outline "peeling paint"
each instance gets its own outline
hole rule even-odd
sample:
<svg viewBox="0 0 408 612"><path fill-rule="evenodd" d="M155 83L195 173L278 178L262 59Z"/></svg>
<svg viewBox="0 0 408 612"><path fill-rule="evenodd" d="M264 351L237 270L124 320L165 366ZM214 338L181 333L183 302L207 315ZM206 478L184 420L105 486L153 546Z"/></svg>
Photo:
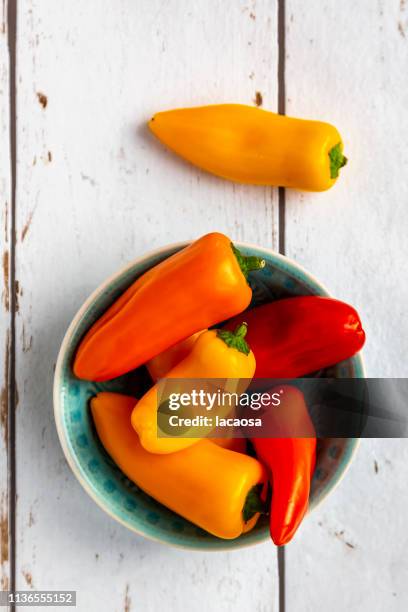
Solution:
<svg viewBox="0 0 408 612"><path fill-rule="evenodd" d="M4 385L1 390L0 395L0 428L3 433L4 444L7 449L8 443L8 411L9 407L8 396L9 363L10 355L10 335L9 330L7 330L6 337L5 348L4 371Z"/></svg>
<svg viewBox="0 0 408 612"><path fill-rule="evenodd" d="M398 24L398 30L400 34L403 38L406 38L405 30L403 25L401 21L399 21Z"/></svg>
<svg viewBox="0 0 408 612"><path fill-rule="evenodd" d="M33 218L34 213L34 209L29 215L26 223L25 224L21 233L21 242L23 242L28 232Z"/></svg>
<svg viewBox="0 0 408 612"><path fill-rule="evenodd" d="M254 102L258 108L259 107L262 106L263 102L263 97L260 91L256 91L255 95Z"/></svg>
<svg viewBox="0 0 408 612"><path fill-rule="evenodd" d="M15 306L15 309L16 313L19 312L19 303L20 289L20 285L18 280L15 280L14 285Z"/></svg>
<svg viewBox="0 0 408 612"><path fill-rule="evenodd" d="M32 575L31 574L29 571L23 570L22 569L22 574L27 584L31 589L34 588Z"/></svg>
<svg viewBox="0 0 408 612"><path fill-rule="evenodd" d="M6 495L2 492L0 503L0 566L2 570L4 565L9 559L9 543L8 524L7 499Z"/></svg>
<svg viewBox="0 0 408 612"><path fill-rule="evenodd" d="M48 99L46 95L41 92L37 92L37 97L39 102L43 109L45 109L46 108L48 103Z"/></svg>
<svg viewBox="0 0 408 612"><path fill-rule="evenodd" d="M126 586L124 602L124 612L130 612L131 608L131 599L129 596L129 584L126 585Z"/></svg>
<svg viewBox="0 0 408 612"><path fill-rule="evenodd" d="M5 447L8 443L8 396L7 387L3 386L0 392L0 427L2 431Z"/></svg>
<svg viewBox="0 0 408 612"><path fill-rule="evenodd" d="M10 267L9 258L9 252L7 249L3 254L3 263L2 261L3 269L3 277L4 283L3 296L3 300L6 311L8 312L10 307L10 300L9 277L9 265Z"/></svg>
<svg viewBox="0 0 408 612"><path fill-rule="evenodd" d="M374 461L374 470L377 475L379 471L379 466L377 461L375 459Z"/></svg>

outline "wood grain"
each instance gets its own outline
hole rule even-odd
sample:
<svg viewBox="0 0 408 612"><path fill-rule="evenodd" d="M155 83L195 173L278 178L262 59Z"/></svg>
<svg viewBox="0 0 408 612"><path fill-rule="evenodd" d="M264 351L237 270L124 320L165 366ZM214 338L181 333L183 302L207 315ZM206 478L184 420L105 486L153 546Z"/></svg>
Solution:
<svg viewBox="0 0 408 612"><path fill-rule="evenodd" d="M372 2L361 0L346 8L331 0L307 5L299 0L286 0L287 16L286 43L287 114L321 119L334 123L343 135L349 162L338 183L331 191L321 194L287 194L286 242L288 255L295 258L324 282L334 295L353 304L360 312L367 335L365 354L368 375L374 377L406 377L408 372L406 358L408 325L405 313L408 300L408 285L406 281L406 263L408 256L408 185L405 179L408 167L407 122L408 91L406 75L408 63L408 41L405 34L408 23L408 6L398 0ZM293 543L287 548L287 610L385 610L402 611L408 608L406 552L408 537L404 522L408 509L408 496L405 489L408 448L405 440L364 440L354 464L338 490L307 520Z"/></svg>
<svg viewBox="0 0 408 612"><path fill-rule="evenodd" d="M154 111L177 106L229 101L253 102L260 91L264 105L274 109L277 96L276 2L268 0L247 3L239 1L226 5L222 0L170 1L88 0L73 7L71 0L27 0L20 5L18 48L18 110L17 277L20 287L17 323L17 381L20 400L17 417L17 484L18 488L17 541L17 587L78 590L78 610L184 610L187 601L189 610L229 609L277 610L278 593L276 551L268 545L236 553L205 554L177 551L144 541L112 522L91 502L70 473L58 443L53 421L51 392L54 363L63 334L74 313L93 288L124 263L154 247L219 229L234 238L277 247L277 200L275 190L234 185L199 172L168 153L146 131L145 122Z"/></svg>
<svg viewBox="0 0 408 612"><path fill-rule="evenodd" d="M8 468L8 433L9 393L10 345L10 258L11 230L10 226L11 192L9 145L9 58L7 42L7 16L6 7L4 3L0 8L0 253L2 264L1 278L0 327L0 590L9 588L10 578L9 505Z"/></svg>

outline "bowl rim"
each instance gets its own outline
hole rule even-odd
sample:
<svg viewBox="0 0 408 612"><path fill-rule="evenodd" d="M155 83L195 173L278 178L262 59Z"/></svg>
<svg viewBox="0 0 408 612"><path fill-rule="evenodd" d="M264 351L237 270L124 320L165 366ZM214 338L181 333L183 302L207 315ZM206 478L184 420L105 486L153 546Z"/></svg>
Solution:
<svg viewBox="0 0 408 612"><path fill-rule="evenodd" d="M241 544L233 546L227 544L238 540L226 540L224 547L221 539L218 547L208 547L201 545L197 542L197 546L189 544L178 543L172 540L146 533L126 521L109 509L102 498L96 494L92 487L83 476L69 447L63 423L60 391L64 358L72 337L73 333L81 319L93 302L110 286L113 281L127 272L137 265L153 258L171 252L176 252L191 244L194 240L185 240L162 246L134 259L112 274L93 290L74 315L65 333L59 349L54 375L53 390L53 408L55 424L60 444L65 458L75 477L92 500L110 517L131 531L148 540L173 546L180 549L205 552L221 552L237 550L250 547L269 540L269 534L261 535L249 541L243 540ZM318 287L320 291L330 298L330 293L324 284L302 266L292 259L269 248L242 241L234 240L233 243L239 248L246 248L253 249L271 258L288 264ZM337 488L347 473L354 459L361 442L360 438L348 438L351 442L345 460L345 464L342 471L331 484L309 509L308 514L319 506L327 496ZM362 378L367 376L361 350L354 357L358 359Z"/></svg>

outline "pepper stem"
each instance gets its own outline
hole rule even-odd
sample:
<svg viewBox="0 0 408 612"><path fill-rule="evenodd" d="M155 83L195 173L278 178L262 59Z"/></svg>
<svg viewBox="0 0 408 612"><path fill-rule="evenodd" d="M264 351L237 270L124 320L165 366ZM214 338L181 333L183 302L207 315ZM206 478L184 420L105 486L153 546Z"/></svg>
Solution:
<svg viewBox="0 0 408 612"><path fill-rule="evenodd" d="M250 490L247 495L242 513L244 522L248 522L256 513L266 514L266 503L262 501L261 496L262 485L254 485Z"/></svg>
<svg viewBox="0 0 408 612"><path fill-rule="evenodd" d="M265 267L265 260L259 257L255 256L244 256L231 242L231 247L240 267L243 274L246 279L248 278L248 274L249 272L261 269Z"/></svg>
<svg viewBox="0 0 408 612"><path fill-rule="evenodd" d="M227 330L217 330L217 335L220 339L224 341L229 348L233 348L247 355L249 354L250 348L248 344L245 339L247 331L247 323L244 322L237 326L234 332Z"/></svg>
<svg viewBox="0 0 408 612"><path fill-rule="evenodd" d="M344 167L347 163L348 159L343 155L342 144L340 142L333 146L328 153L330 161L330 176L333 180L338 177L340 168Z"/></svg>

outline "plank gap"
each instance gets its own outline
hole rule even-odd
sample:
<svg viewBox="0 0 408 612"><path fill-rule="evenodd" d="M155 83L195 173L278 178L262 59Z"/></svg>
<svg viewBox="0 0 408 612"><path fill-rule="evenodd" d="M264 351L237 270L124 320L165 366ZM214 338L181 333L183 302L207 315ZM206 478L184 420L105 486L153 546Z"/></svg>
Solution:
<svg viewBox="0 0 408 612"><path fill-rule="evenodd" d="M286 58L286 41L285 30L286 26L285 11L285 0L278 0L278 17L277 21L278 39L278 113L284 115L286 110L285 64ZM278 237L279 252L284 256L286 252L286 191L284 187L279 187L278 194L278 201L279 211L278 215L279 221L279 239ZM277 553L278 561L279 599L279 612L285 612L286 607L285 560L285 547L279 547Z"/></svg>
<svg viewBox="0 0 408 612"><path fill-rule="evenodd" d="M14 592L16 585L16 458L15 435L16 384L15 367L16 341L15 329L16 307L15 277L16 261L16 196L17 174L17 127L16 104L16 50L17 28L17 0L9 0L7 7L8 40L9 62L9 94L10 166L11 190L10 217L10 333L8 387L8 460L9 510L9 560L10 582L9 589ZM15 611L15 605L11 604L10 610Z"/></svg>
<svg viewBox="0 0 408 612"><path fill-rule="evenodd" d="M285 612L286 607L285 590L285 573L286 569L285 556L285 548L286 547L282 546L277 548L278 566L279 593L279 612Z"/></svg>
<svg viewBox="0 0 408 612"><path fill-rule="evenodd" d="M284 115L286 110L285 68L286 54L286 41L285 30L286 26L285 15L285 0L278 0L278 18L277 22L278 36L278 113ZM278 193L279 211L279 237L278 244L280 253L285 255L286 251L285 235L286 235L285 227L286 223L286 192L283 187L279 187Z"/></svg>

